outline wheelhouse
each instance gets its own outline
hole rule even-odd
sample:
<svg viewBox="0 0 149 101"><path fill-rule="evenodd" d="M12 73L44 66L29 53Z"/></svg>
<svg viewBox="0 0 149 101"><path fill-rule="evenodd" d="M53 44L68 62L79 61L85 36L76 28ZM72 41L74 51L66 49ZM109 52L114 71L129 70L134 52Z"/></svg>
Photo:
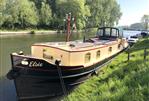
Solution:
<svg viewBox="0 0 149 101"><path fill-rule="evenodd" d="M98 29L96 35L99 39L104 39L104 40L108 38L119 38L123 37L123 34L120 33L119 29L112 27L101 27L99 28Z"/></svg>

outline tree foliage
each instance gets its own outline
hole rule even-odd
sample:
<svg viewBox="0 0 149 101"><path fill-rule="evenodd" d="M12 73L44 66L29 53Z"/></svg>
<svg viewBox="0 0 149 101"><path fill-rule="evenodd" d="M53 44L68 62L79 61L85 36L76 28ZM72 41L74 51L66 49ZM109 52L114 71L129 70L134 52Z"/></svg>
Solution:
<svg viewBox="0 0 149 101"><path fill-rule="evenodd" d="M118 21L120 18L122 14L120 11L120 5L117 4L116 0L87 0L87 3L90 7L91 12L91 16L90 18L91 24L89 25L94 26L112 26L116 23L114 22L118 23Z"/></svg>
<svg viewBox="0 0 149 101"><path fill-rule="evenodd" d="M29 27L27 26L37 25L38 21L37 11L35 7L34 3L27 0L18 0L19 5L18 9L20 10L18 10L19 16L18 14L19 19L19 23L24 27L24 26Z"/></svg>
<svg viewBox="0 0 149 101"><path fill-rule="evenodd" d="M40 24L43 25L49 25L51 21L52 17L51 18L52 15L50 6L47 4L45 3L47 2L42 2L41 8L39 14L40 20Z"/></svg>
<svg viewBox="0 0 149 101"><path fill-rule="evenodd" d="M6 4L6 1L5 0L1 0L0 3L0 26L3 25L4 19L4 12Z"/></svg>
<svg viewBox="0 0 149 101"><path fill-rule="evenodd" d="M129 28L131 29L138 30L144 29L144 27L142 23L133 23L135 24L131 24Z"/></svg>
<svg viewBox="0 0 149 101"><path fill-rule="evenodd" d="M17 6L18 2L16 0L12 0L12 3L11 0L6 0L5 2L5 6L2 13L3 15L4 20L3 21L3 25L9 28L13 28L14 26L18 21L18 15L17 17L18 13L18 4Z"/></svg>
<svg viewBox="0 0 149 101"><path fill-rule="evenodd" d="M77 27L81 29L85 26L85 22L84 17L86 17L90 16L90 11L88 6L84 4L87 2L84 0L60 0L58 1L57 2L57 15L59 18L64 19L65 15L66 14L71 13L73 17L77 18L76 23L77 23Z"/></svg>
<svg viewBox="0 0 149 101"><path fill-rule="evenodd" d="M149 15L144 15L141 20L144 27L144 29L148 30L149 28Z"/></svg>
<svg viewBox="0 0 149 101"><path fill-rule="evenodd" d="M36 8L33 2L31 2L27 0L5 0L6 4L5 2L5 6L3 12L2 12L4 20L3 21L3 26L9 28L19 27L23 28L27 27L36 26L38 22L38 18Z"/></svg>
<svg viewBox="0 0 149 101"><path fill-rule="evenodd" d="M66 15L66 14L70 13L73 15L71 16L77 19L75 19L77 28L81 29L87 26L89 27L102 26L112 26L117 23L120 18L121 14L120 10L120 6L118 5L116 0L0 0L0 28L13 28L11 29L18 28L38 27L41 28L58 28L58 26L63 26L64 24L64 19Z"/></svg>

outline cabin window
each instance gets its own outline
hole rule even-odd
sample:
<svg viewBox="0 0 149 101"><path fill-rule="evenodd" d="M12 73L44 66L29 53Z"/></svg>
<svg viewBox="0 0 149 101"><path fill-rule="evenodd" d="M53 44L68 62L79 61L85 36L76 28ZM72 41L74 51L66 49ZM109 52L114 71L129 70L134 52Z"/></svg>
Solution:
<svg viewBox="0 0 149 101"><path fill-rule="evenodd" d="M112 52L112 47L109 47L108 51L111 52Z"/></svg>
<svg viewBox="0 0 149 101"><path fill-rule="evenodd" d="M103 36L104 34L103 30L99 30L96 34L96 36Z"/></svg>
<svg viewBox="0 0 149 101"><path fill-rule="evenodd" d="M110 36L110 28L106 28L108 29L105 29L105 36Z"/></svg>
<svg viewBox="0 0 149 101"><path fill-rule="evenodd" d="M118 49L122 48L121 47L121 44L118 44Z"/></svg>
<svg viewBox="0 0 149 101"><path fill-rule="evenodd" d="M90 61L91 57L91 53L86 53L85 56L85 63L91 62Z"/></svg>
<svg viewBox="0 0 149 101"><path fill-rule="evenodd" d="M111 36L116 37L118 36L117 30L113 29L111 29L112 31Z"/></svg>
<svg viewBox="0 0 149 101"><path fill-rule="evenodd" d="M96 59L100 58L100 51L101 50L97 51L96 55Z"/></svg>

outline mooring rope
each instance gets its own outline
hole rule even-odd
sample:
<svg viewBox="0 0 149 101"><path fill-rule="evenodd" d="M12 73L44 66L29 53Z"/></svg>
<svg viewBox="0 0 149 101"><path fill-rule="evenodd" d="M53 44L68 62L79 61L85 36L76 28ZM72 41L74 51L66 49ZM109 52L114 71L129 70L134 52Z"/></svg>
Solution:
<svg viewBox="0 0 149 101"><path fill-rule="evenodd" d="M66 95L67 94L65 84L63 79L62 76L61 68L59 67L60 61L58 60L56 60L55 63L57 66L58 73L59 75L60 81L64 95Z"/></svg>

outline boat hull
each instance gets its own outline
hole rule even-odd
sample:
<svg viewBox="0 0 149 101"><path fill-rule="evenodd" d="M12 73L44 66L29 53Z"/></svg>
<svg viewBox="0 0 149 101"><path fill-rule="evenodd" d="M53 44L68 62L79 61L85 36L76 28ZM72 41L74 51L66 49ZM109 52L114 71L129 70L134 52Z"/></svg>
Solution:
<svg viewBox="0 0 149 101"><path fill-rule="evenodd" d="M63 69L61 68L63 67L58 67L54 66L52 70L48 70L44 68L43 69L39 68L41 69L34 68L36 69L30 68L25 68L17 66L16 67L12 67L14 71L10 73L7 74L8 78L13 78L18 96L18 98L22 99L39 98L43 98L53 96L62 95L60 94L65 94L63 86L64 88L65 86L66 91L69 91L73 89L74 85L82 83L85 80L92 74L96 71L98 70L109 62L120 53L123 51L123 50L111 56L91 66L85 68L81 67L73 67L73 69L67 69L69 70ZM60 69L61 74L60 76L58 70L59 70ZM63 82L61 80L62 78ZM51 64L50 66L52 66Z"/></svg>
<svg viewBox="0 0 149 101"><path fill-rule="evenodd" d="M19 99L33 99L44 98L48 98L58 96L65 94L66 94L74 89L74 87L78 84L82 83L82 79L83 81L86 80L88 77L88 75L83 75L85 76L78 77L71 79L66 80L65 78L63 86L61 82L61 81L57 79L58 80L53 80L43 77L32 76L24 75L20 75L19 77L14 80L15 85L18 98Z"/></svg>
<svg viewBox="0 0 149 101"><path fill-rule="evenodd" d="M13 79L14 79L20 76L20 75L35 76L40 77L47 78L51 80L55 80L60 78L61 75L61 78L65 79L69 79L88 74L92 73L96 71L106 63L111 60L116 56L123 51L123 50L111 56L104 59L105 60L100 61L97 63L87 67L79 66L67 67L54 65L46 62L42 60L38 59L27 58L29 62L30 61L36 61L37 63L39 62L47 65L44 66L43 64L43 67L31 67L23 66L20 64L15 65L13 64L12 71L14 71L7 74L13 74L13 75L9 75L12 76L14 75ZM17 56L18 58L18 60L24 60L19 58L23 58L21 56ZM11 56L12 58L17 57L15 56ZM14 60L12 59L13 61L11 62L14 63Z"/></svg>

